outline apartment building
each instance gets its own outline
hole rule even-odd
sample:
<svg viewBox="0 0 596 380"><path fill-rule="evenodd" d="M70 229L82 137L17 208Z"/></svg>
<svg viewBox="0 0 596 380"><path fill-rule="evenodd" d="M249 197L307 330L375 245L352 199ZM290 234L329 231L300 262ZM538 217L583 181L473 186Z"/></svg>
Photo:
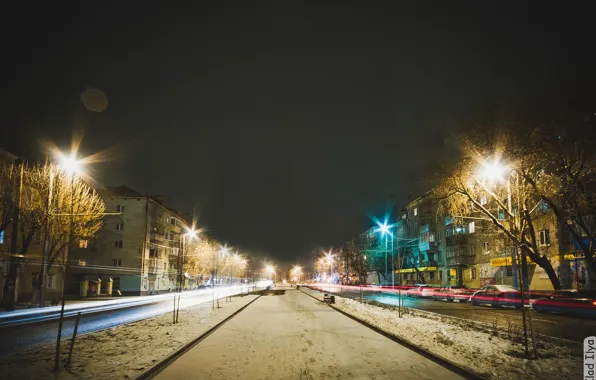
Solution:
<svg viewBox="0 0 596 380"><path fill-rule="evenodd" d="M397 212L396 230L395 235L398 256L397 261L399 267L396 271L402 284L408 284L425 283L439 286L444 283L446 277L444 269L445 259L444 230L437 215L437 202L430 192L409 202L406 207Z"/></svg>
<svg viewBox="0 0 596 380"><path fill-rule="evenodd" d="M173 291L176 286L181 246L181 234L188 225L184 218L175 211L165 206L160 198L143 195L125 186L111 187L99 192L106 205L107 212L102 229L96 238L91 241L82 240L73 252L71 258L81 264L72 271L72 283L79 284L84 281L88 281L90 293L94 293L98 285L102 292L107 281L112 280L112 291L132 295L152 294Z"/></svg>

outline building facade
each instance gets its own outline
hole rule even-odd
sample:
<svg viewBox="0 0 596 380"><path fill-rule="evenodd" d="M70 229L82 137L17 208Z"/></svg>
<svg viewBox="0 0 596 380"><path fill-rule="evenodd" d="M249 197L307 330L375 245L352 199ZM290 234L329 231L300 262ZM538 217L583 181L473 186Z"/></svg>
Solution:
<svg viewBox="0 0 596 380"><path fill-rule="evenodd" d="M71 257L81 264L71 272L74 285L87 281L90 294L94 294L98 286L103 293L107 282L112 279L112 292L131 295L153 294L172 291L176 288L182 243L181 234L188 224L179 214L164 205L162 200L156 197L144 196L125 186L105 189L100 194L106 205L107 212L102 229L96 238L91 241L81 241Z"/></svg>

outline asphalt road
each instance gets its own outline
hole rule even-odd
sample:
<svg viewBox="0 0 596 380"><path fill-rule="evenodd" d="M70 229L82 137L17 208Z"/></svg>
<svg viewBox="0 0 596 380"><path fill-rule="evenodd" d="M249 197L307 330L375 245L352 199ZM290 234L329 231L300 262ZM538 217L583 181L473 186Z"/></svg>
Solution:
<svg viewBox="0 0 596 380"><path fill-rule="evenodd" d="M122 308L100 311L88 314L82 314L78 329L78 335L109 328L123 324L152 317L164 313L173 313L174 293L165 297L161 296L156 302L134 305L122 305ZM58 320L54 319L44 322L28 323L11 326L0 327L0 356L16 352L55 340L57 335L58 327ZM184 295L180 304L181 308L205 302L212 302L213 296L210 291L197 294ZM68 318L64 321L62 339L70 339L74 330L75 318ZM224 297L227 292L222 289L218 293L219 297ZM148 297L139 297L139 301L146 302ZM239 293L240 289L236 289L229 292L233 294ZM51 318L56 316L51 314Z"/></svg>
<svg viewBox="0 0 596 380"><path fill-rule="evenodd" d="M503 329L507 329L512 325L520 326L521 320L521 311L510 308L494 308L490 306L473 306L468 303L437 301L431 299L413 298L406 297L402 294L405 307L417 309L460 318L485 322ZM546 313L538 313L529 308L525 308L531 312L534 331L540 334L562 339L578 342L583 342L586 336L596 336L596 321L583 318ZM398 298L397 294L386 292L365 291L364 298L387 304L398 305ZM360 297L359 288L349 288L331 285L331 288L326 285L320 289L325 290L330 289L331 292L354 298Z"/></svg>
<svg viewBox="0 0 596 380"><path fill-rule="evenodd" d="M430 360L394 342L295 289L286 288L285 292L261 297L247 308L159 373L157 379L327 379L445 379L443 380L462 378Z"/></svg>

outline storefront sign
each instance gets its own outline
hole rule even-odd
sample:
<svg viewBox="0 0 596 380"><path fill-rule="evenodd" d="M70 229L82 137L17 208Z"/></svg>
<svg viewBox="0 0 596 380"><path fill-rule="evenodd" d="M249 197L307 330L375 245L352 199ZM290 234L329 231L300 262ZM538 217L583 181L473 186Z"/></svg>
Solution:
<svg viewBox="0 0 596 380"><path fill-rule="evenodd" d="M491 261L491 266L497 267L508 266L512 266L512 257L501 257L497 258L492 258ZM532 260L528 257L525 258L528 263L532 263Z"/></svg>
<svg viewBox="0 0 596 380"><path fill-rule="evenodd" d="M568 253L560 255L559 256L560 259L567 260L584 259L584 256L582 252L577 252L579 253Z"/></svg>
<svg viewBox="0 0 596 380"><path fill-rule="evenodd" d="M429 271L433 271L437 270L437 267L418 267L417 270L421 272ZM396 270L395 273L409 273L416 272L416 270L415 268L406 268L408 269Z"/></svg>

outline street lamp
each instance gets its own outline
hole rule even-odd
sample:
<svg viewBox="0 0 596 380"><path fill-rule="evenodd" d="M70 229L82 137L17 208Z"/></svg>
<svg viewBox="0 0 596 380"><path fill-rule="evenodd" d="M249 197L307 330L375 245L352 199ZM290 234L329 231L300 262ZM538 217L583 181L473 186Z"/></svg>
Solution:
<svg viewBox="0 0 596 380"><path fill-rule="evenodd" d="M514 171L497 161L492 162L485 162L479 170L480 176L494 182L499 182L506 181L507 201L507 207L509 215L512 215L512 200L511 187L509 179L509 174ZM517 264L517 247L514 247L512 254L513 287L518 287Z"/></svg>
<svg viewBox="0 0 596 380"><path fill-rule="evenodd" d="M265 268L265 269L269 276L272 272L273 273L274 279L274 285L276 282L276 273L274 267L271 265L267 265Z"/></svg>
<svg viewBox="0 0 596 380"><path fill-rule="evenodd" d="M382 236L385 236L385 277L387 274L387 255L388 251L387 240L387 236L391 236L391 246L392 280L392 290L395 286L394 279L394 263L393 234L389 230L394 226L389 226L386 221L382 223L378 222L377 223L379 227L377 231L380 231Z"/></svg>
<svg viewBox="0 0 596 380"><path fill-rule="evenodd" d="M193 225L193 228L189 228L182 236L182 248L178 255L178 270L177 293L174 297L174 306L173 323L178 323L178 321L180 306L181 293L183 289L184 277L184 269L183 271L185 253L187 249L187 245L186 243L187 239L191 240L198 237L199 230L195 230ZM175 300L177 295L177 301Z"/></svg>
<svg viewBox="0 0 596 380"><path fill-rule="evenodd" d="M74 214L74 200L75 196L74 191L74 184L75 176L81 173L81 161L76 157L76 153L72 152L69 156L62 153L58 153L59 162L58 169L60 169L70 176L71 203L70 218L70 225L68 247L68 251L67 255L71 253L73 246ZM56 350L54 368L56 372L59 368L59 360L61 337L63 325L65 302L64 291L68 267L68 256L66 256L62 284L61 308L56 345ZM44 256L42 260L44 264L44 272L43 276L47 275L45 268L45 249L44 252ZM53 182L53 173L50 173L51 177L50 186L52 186ZM48 211L50 211L51 203L51 199L48 202ZM42 284L42 289L45 288L45 277ZM51 198L52 188L50 187L49 195Z"/></svg>
<svg viewBox="0 0 596 380"><path fill-rule="evenodd" d="M222 254L227 255L228 254L228 250L227 245L222 245L224 246L220 246L220 250L217 253L217 257L215 250L213 253L214 265L214 269L212 279L212 291L213 299L212 301L213 305L212 305L214 310L215 308L215 299L217 299L217 308L219 308L219 299L215 294L215 283L217 276L217 272L219 259Z"/></svg>
<svg viewBox="0 0 596 380"><path fill-rule="evenodd" d="M521 231L521 222L519 212L513 213L512 208L512 194L511 190L510 177L513 172L517 173L516 169L508 167L502 164L497 160L493 162L485 162L480 169L480 175L484 178L496 182L506 181L507 203L508 218L510 226ZM524 248L521 249L521 279L518 279L517 265L517 250L520 243L517 241L513 241L514 245L512 253L513 286L518 288L518 280L521 282L520 291L521 309L523 323L525 347L526 355L528 355L528 343L526 325L524 293L526 285L529 289L527 270L527 262ZM534 353L536 352L533 327L531 315L528 312L528 319ZM517 175L516 192L518 196L517 204L518 210L520 207L519 195L520 191L519 186L519 178Z"/></svg>

